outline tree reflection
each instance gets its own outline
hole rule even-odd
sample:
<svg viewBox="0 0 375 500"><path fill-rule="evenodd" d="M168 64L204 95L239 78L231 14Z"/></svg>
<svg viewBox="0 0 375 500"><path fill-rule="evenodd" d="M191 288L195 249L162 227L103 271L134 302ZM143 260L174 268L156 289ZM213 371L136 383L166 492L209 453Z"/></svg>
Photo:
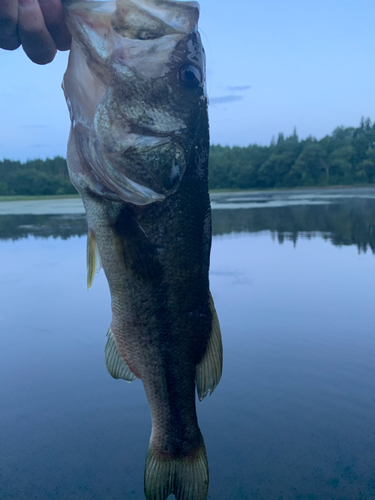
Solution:
<svg viewBox="0 0 375 500"><path fill-rule="evenodd" d="M68 215L4 215L0 216L0 240L16 240L31 236L45 238L51 237L56 238L67 239L74 236L81 236L87 233L86 215L82 214L70 214Z"/></svg>
<svg viewBox="0 0 375 500"><path fill-rule="evenodd" d="M213 234L227 234L233 232L247 232L254 233L264 231L269 231L278 238L280 245L286 240L292 240L296 245L298 238L307 238L318 235L323 238L330 241L336 246L349 245L355 245L360 252L366 252L369 247L375 254L375 199L347 199L342 202L313 205L299 205L274 208L269 207L231 210L220 209L213 212Z"/></svg>
<svg viewBox="0 0 375 500"><path fill-rule="evenodd" d="M352 199L348 198L338 202L316 205L299 205L279 207L241 208L235 210L229 209L213 209L213 235L221 235L244 232L253 233L264 231L270 231L272 236L281 244L286 240L292 240L296 245L298 238L309 238L318 236L330 241L334 246L355 245L360 252L366 252L369 247L375 254L375 199ZM6 215L0 216L0 239L5 240L9 239L14 240L31 236L46 238L50 237L66 239L75 236L81 236L87 233L86 218L84 214L72 215Z"/></svg>

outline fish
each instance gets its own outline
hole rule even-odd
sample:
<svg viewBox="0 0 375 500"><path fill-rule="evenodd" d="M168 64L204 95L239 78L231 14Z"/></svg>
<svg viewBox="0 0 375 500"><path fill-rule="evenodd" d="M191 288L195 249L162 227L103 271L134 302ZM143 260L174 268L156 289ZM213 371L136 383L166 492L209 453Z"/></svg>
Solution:
<svg viewBox="0 0 375 500"><path fill-rule="evenodd" d="M91 287L96 272L103 267L110 290L112 314L105 350L105 364L112 377L130 382L138 379L142 381L151 412L152 428L145 466L144 491L147 500L164 500L171 494L179 500L203 500L207 499L209 478L206 448L197 420L196 391L200 401L215 390L222 376L223 352L220 327L209 285L209 272L211 241L211 213L208 183L209 131L205 74L205 55L198 29L199 5L194 1L154 0L128 0L106 1L88 0L64 4L67 24L73 39L63 86L71 120L67 157L70 178L82 198L87 216L87 286Z"/></svg>

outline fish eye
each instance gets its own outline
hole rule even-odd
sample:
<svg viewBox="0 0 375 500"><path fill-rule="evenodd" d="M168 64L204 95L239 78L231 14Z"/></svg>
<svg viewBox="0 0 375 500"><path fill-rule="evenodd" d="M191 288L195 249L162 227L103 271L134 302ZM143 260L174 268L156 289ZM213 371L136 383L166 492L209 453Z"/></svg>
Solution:
<svg viewBox="0 0 375 500"><path fill-rule="evenodd" d="M184 85L190 88L195 88L201 85L202 80L202 76L200 71L197 67L190 64L186 64L181 66L179 72L179 76L180 80L184 83Z"/></svg>

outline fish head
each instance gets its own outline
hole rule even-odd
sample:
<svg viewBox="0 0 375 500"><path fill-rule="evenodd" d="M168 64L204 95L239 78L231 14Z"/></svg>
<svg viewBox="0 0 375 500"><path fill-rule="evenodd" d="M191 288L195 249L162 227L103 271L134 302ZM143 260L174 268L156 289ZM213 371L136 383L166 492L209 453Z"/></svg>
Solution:
<svg viewBox="0 0 375 500"><path fill-rule="evenodd" d="M108 195L113 193L124 201L141 205L163 200L177 190L186 169L196 158L197 152L203 142L206 156L208 149L208 128L204 49L197 28L199 9L197 2L180 2L169 0L117 0L117 2L101 2L91 1L72 3L67 9L67 22L74 40L68 69L64 79L64 87L71 114L73 132L81 160L89 165L95 175L84 177L93 191Z"/></svg>

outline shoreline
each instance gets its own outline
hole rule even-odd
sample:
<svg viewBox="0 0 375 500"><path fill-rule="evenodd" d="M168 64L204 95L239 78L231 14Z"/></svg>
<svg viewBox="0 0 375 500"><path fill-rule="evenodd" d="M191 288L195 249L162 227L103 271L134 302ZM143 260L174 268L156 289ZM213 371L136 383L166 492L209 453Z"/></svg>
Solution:
<svg viewBox="0 0 375 500"><path fill-rule="evenodd" d="M269 189L261 190L257 189L247 190L216 190L210 191L211 206L212 210L225 209L243 209L272 208L296 205L312 205L337 203L346 198L362 198L375 199L375 184L369 185L323 187L307 187L288 189ZM0 216L34 215L38 216L45 215L85 215L85 210L81 198L77 195L61 195L59 196L24 196L0 197Z"/></svg>
<svg viewBox="0 0 375 500"><path fill-rule="evenodd" d="M231 194L239 193L243 194L248 193L270 193L294 191L305 191L330 190L367 189L365 188L371 189L375 188L375 184L357 184L353 185L343 185L321 186L299 186L291 187L259 188L240 189L236 188L231 188L215 189L209 190L210 195L230 193ZM0 195L0 203L5 202L32 201L61 200L75 199L80 200L80 196L77 194L73 194L69 195L8 195Z"/></svg>

